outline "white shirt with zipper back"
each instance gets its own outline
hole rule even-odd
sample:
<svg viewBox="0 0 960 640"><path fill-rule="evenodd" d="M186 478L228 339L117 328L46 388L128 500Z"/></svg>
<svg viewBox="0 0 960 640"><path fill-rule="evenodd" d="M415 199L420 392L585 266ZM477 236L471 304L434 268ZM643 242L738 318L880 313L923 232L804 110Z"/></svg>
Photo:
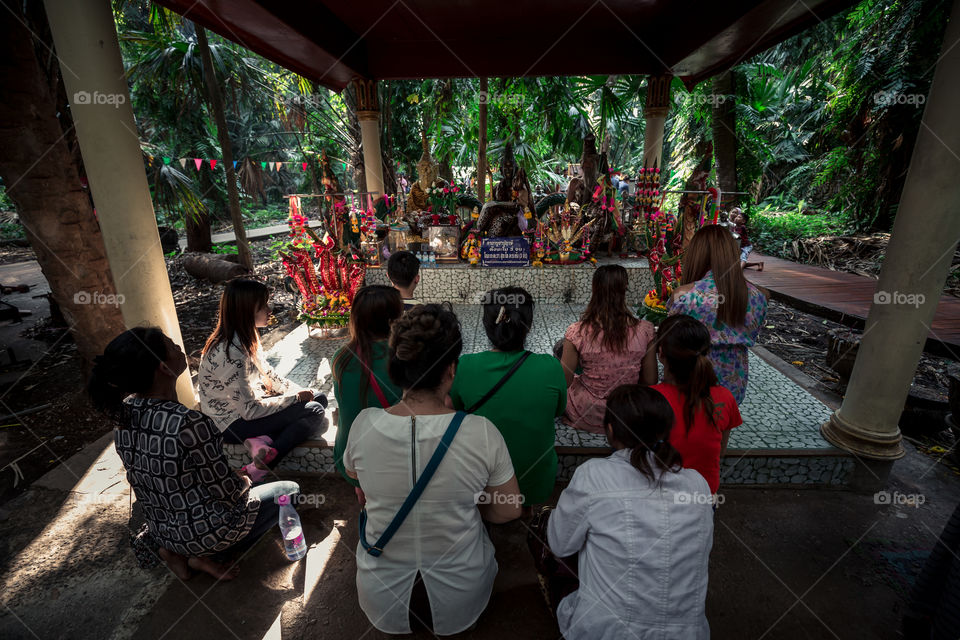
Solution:
<svg viewBox="0 0 960 640"><path fill-rule="evenodd" d="M606 458L589 460L577 468L548 521L548 542L553 553L560 558L578 553L579 589L564 598L556 608L560 630L566 640L609 640L625 638L640 640L707 640L711 634L705 612L709 557L713 536L713 514L709 484L697 471L690 469L663 473L661 486L657 486L630 464L630 449L621 449Z"/></svg>
<svg viewBox="0 0 960 640"><path fill-rule="evenodd" d="M493 548L479 514L475 498L485 487L506 484L515 474L503 437L488 419L468 414L422 495L378 558L370 555L357 543L357 586L361 608L380 631L393 634L410 633L408 606L413 585L418 572L422 575L430 604L434 631L437 635L450 635L465 630L475 622L487 605L497 570ZM353 422L343 459L346 470L356 473L367 500L366 540L372 546L392 521L436 449L455 413L397 417L377 407L363 410Z"/></svg>

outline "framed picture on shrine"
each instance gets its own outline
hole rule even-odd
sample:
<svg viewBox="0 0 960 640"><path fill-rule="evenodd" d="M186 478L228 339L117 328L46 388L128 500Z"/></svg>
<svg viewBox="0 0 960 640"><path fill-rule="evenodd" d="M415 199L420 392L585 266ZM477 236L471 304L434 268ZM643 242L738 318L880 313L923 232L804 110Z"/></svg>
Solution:
<svg viewBox="0 0 960 640"><path fill-rule="evenodd" d="M377 241L363 241L360 246L362 257L365 263L369 266L381 266L381 253L383 246L383 242Z"/></svg>
<svg viewBox="0 0 960 640"><path fill-rule="evenodd" d="M427 234L427 238L430 250L434 252L437 263L454 263L459 261L459 251L460 229L458 225L436 225L428 227Z"/></svg>

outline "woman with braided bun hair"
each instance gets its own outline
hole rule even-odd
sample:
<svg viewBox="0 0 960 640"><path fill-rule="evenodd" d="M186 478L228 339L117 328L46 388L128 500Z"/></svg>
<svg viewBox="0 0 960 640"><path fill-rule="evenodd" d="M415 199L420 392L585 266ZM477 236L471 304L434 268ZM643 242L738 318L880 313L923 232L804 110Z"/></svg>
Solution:
<svg viewBox="0 0 960 640"><path fill-rule="evenodd" d="M135 327L121 334L107 345L103 355L97 357L87 389L94 406L116 420L115 446L125 468L127 479L146 518L146 526L134 540L134 550L141 565L148 568L161 560L182 580L190 577L192 568L210 574L219 580L231 580L238 572L236 560L279 521L279 507L273 499L280 495L291 495L300 491L296 482L271 482L251 490L249 479L231 471L223 451L221 434L210 418L177 402L176 380L187 367L183 351L158 328Z"/></svg>
<svg viewBox="0 0 960 640"><path fill-rule="evenodd" d="M361 519L361 540L357 548L357 588L361 607L377 630L393 634L411 633L410 611L439 635L452 635L472 627L488 603L497 569L493 548L481 519L497 523L520 517L522 500L504 437L490 421L480 416L455 414L448 398L462 347L460 324L448 304L417 305L392 323L388 347L388 375L403 391L401 400L388 408L365 408L352 423L343 459L346 474L357 479L365 495L365 521ZM457 417L463 420L424 491L379 553L368 553L363 541L377 542L400 509ZM423 591L430 606L416 613L417 586Z"/></svg>
<svg viewBox="0 0 960 640"><path fill-rule="evenodd" d="M702 322L688 315L678 314L669 317L661 323L654 346L658 357L663 366L663 382L652 387L665 396L674 410L676 421L669 441L682 455L685 467L697 470L705 477L713 493L717 492L719 485L720 460L726 449L731 429L743 424L736 400L730 391L719 384L710 359L710 334Z"/></svg>

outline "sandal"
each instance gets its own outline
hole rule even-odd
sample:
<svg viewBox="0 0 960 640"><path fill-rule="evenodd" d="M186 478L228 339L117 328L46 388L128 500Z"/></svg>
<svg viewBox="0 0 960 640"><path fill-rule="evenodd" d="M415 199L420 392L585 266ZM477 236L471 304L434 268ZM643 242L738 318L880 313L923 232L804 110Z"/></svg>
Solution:
<svg viewBox="0 0 960 640"><path fill-rule="evenodd" d="M250 463L241 468L241 472L249 477L253 485L254 484L258 484L264 481L270 470L258 468L254 463Z"/></svg>
<svg viewBox="0 0 960 640"><path fill-rule="evenodd" d="M273 442L271 438L267 436L258 436L258 437L246 439L244 445L253 460L253 464L259 469L264 470L269 469L268 464L274 460L278 453L276 449L271 446Z"/></svg>

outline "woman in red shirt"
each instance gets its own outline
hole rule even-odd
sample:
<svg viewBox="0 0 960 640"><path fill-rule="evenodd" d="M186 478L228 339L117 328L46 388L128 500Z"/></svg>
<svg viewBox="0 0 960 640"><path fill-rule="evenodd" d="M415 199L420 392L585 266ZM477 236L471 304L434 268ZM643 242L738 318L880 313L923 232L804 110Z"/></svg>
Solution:
<svg viewBox="0 0 960 640"><path fill-rule="evenodd" d="M710 348L710 334L702 323L691 316L679 314L669 317L661 323L655 344L656 352L664 371L663 382L652 387L666 397L675 414L675 423L670 436L670 444L681 453L684 467L694 469L703 475L714 494L719 490L720 460L727 447L729 430L742 424L738 406L731 392L719 384L708 356Z"/></svg>

